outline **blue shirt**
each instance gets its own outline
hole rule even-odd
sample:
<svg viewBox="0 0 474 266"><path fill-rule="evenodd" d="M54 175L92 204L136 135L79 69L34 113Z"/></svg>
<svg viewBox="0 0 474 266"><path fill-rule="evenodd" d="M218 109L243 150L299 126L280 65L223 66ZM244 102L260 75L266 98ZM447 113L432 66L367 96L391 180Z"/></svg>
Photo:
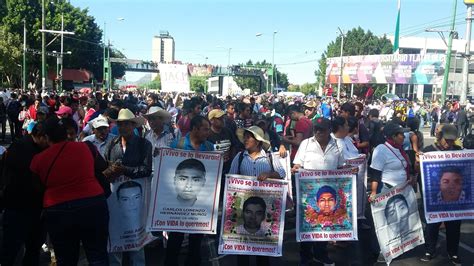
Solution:
<svg viewBox="0 0 474 266"><path fill-rule="evenodd" d="M187 133L185 137L180 139L176 139L170 144L171 148L176 148L184 150L197 150L192 146L190 138L190 133ZM211 142L207 141L205 141L205 142L201 144L198 150L199 151L214 151L214 146ZM178 144L183 141L184 140L182 147L178 147Z"/></svg>
<svg viewBox="0 0 474 266"><path fill-rule="evenodd" d="M331 109L329 104L325 103L324 102L321 106L322 115L326 118L330 118L331 116Z"/></svg>
<svg viewBox="0 0 474 266"><path fill-rule="evenodd" d="M270 165L270 161L268 157L266 152L262 149L259 155L254 159L250 157L248 151L243 151L243 158L242 162L240 166L240 172L239 169L239 159L241 152L238 153L234 158L232 162L229 174L239 174L249 176L254 176L258 177L262 173L266 172L270 172L272 169ZM281 164L280 161L273 158L272 163L273 161L273 167L274 171L278 173L281 179L284 179L286 175L285 170Z"/></svg>

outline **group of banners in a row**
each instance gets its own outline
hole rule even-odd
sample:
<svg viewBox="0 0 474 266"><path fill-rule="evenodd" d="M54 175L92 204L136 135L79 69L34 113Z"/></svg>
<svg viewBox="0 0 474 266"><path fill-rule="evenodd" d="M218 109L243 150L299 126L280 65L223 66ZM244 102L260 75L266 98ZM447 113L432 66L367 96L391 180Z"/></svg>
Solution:
<svg viewBox="0 0 474 266"><path fill-rule="evenodd" d="M221 153L188 151L163 148L155 158L155 173L153 178L130 179L123 177L112 183L112 194L108 200L110 216L109 234L109 252L120 252L140 249L155 239L150 232L159 231L208 234L219 234L219 254L244 254L274 256L282 256L283 234L287 207L295 206L297 215L296 234L297 241L334 241L357 240L357 219L362 217L365 200L366 172L367 167L365 157L356 158L345 162L353 168L335 170L301 170L295 176L297 199L293 201L292 194L289 158L279 158L278 154L274 154L275 159L280 159L288 174L285 179L258 181L256 177L229 175L224 179L224 195L220 195L222 160ZM474 151L429 152L422 156L421 162L425 211L427 223L459 219L474 219L474 187L471 180L474 166ZM409 184L402 184L378 195L372 204L372 212L379 243L387 262L424 242L415 192ZM220 197L222 212L219 230L217 224Z"/></svg>

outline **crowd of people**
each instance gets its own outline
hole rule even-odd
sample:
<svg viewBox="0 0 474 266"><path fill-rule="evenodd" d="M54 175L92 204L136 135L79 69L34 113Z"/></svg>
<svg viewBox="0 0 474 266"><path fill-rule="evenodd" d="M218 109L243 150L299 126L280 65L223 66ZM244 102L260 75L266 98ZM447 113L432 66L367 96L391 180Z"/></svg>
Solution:
<svg viewBox="0 0 474 266"><path fill-rule="evenodd" d="M46 92L26 93L4 90L0 95L1 140L7 145L6 120L10 126L11 143L2 159L3 216L2 265L13 265L20 250L24 245L23 263L37 266L42 245L47 242L46 235L59 265L77 265L81 245L90 265L122 265L122 252L108 253L107 248L109 217L106 198L110 193L109 183L124 175L132 179L154 176L153 158L162 147L201 151L219 151L223 153L223 178L227 173L254 176L260 180L286 178L300 169L332 170L344 167L344 161L364 153L369 159L367 194L357 195L359 201L369 203L379 193L407 181L417 188L420 182L419 157L423 152L468 149L473 149L470 118L472 113L470 104L464 106L454 101L441 106L435 102L381 101L352 98L339 101L330 97L285 98L267 94L251 96L223 97L202 94L97 92L85 95L75 92L58 94ZM327 251L328 242L300 243L300 265L309 265L313 259L328 264L333 263ZM450 260L457 265L461 263L458 254L461 220L444 223L447 229L447 249ZM164 261L165 265L178 265L180 251L184 237L184 233L169 233ZM420 260L428 262L436 255L436 244L441 223L426 226L426 255ZM190 234L186 261L186 265L200 265L202 234ZM366 212L358 214L360 226L373 234L370 250L376 260L380 252L371 220ZM278 152L282 157L289 156L292 164L291 174L286 172L278 160L273 160L269 152ZM141 250L126 253L132 265L145 265L145 252ZM424 145L423 129L430 127L435 143L429 146ZM238 265L249 265L250 256L238 256ZM268 257L257 256L257 265L270 265ZM180 200L191 203L194 199L183 196Z"/></svg>

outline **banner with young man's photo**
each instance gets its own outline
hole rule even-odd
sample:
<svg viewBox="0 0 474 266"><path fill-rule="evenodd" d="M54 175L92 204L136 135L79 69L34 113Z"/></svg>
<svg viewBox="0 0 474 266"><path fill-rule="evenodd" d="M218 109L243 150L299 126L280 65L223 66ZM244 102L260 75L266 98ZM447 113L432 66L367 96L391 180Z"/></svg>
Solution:
<svg viewBox="0 0 474 266"><path fill-rule="evenodd" d="M108 252L119 252L139 250L151 241L155 239L150 233L146 231L146 224L148 212L148 206L150 199L151 188L150 183L151 178L147 178L131 179L122 175L111 184L111 189L112 193L107 200L110 218L109 223L109 235Z"/></svg>
<svg viewBox="0 0 474 266"><path fill-rule="evenodd" d="M349 169L329 170L300 170L296 175L297 201L297 212L296 237L298 242L313 241L331 241L354 240L358 240L357 229L357 217L356 178L357 168L350 168Z"/></svg>
<svg viewBox="0 0 474 266"><path fill-rule="evenodd" d="M421 166L421 172L423 191L423 196L425 215L427 223L435 223L444 221L474 219L474 183L472 177L474 174L474 150L463 150L461 151L447 151L427 152L420 156Z"/></svg>
<svg viewBox="0 0 474 266"><path fill-rule="evenodd" d="M282 256L283 235L284 227L285 207L287 192L287 180L268 179L264 181L258 181L256 177L252 177L237 175L227 175L223 200L223 208L221 229L219 245L219 254L263 255L264 256Z"/></svg>
<svg viewBox="0 0 474 266"><path fill-rule="evenodd" d="M424 243L423 231L418 210L415 192L410 184L406 183L395 187L385 192L378 194L371 204L372 213L377 236L381 252L388 265L395 258L404 253Z"/></svg>
<svg viewBox="0 0 474 266"><path fill-rule="evenodd" d="M161 148L154 162L155 170L151 193L152 193L150 208L147 224L147 231L162 231L207 234L216 234L216 225L217 221L220 186L221 175L223 163L222 154L218 152L207 152L189 151L166 148Z"/></svg>
<svg viewBox="0 0 474 266"><path fill-rule="evenodd" d="M367 162L365 154L360 154L359 157L347 159L345 162L348 165L358 168L358 172L356 180L357 188L357 219L364 219L366 218L364 214L365 212L365 205L366 201L365 199L367 184Z"/></svg>

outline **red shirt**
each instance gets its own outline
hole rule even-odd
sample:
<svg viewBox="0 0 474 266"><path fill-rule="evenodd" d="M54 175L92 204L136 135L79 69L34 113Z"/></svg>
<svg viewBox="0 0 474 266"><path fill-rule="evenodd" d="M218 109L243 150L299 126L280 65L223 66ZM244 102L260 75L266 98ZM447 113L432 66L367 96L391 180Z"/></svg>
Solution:
<svg viewBox="0 0 474 266"><path fill-rule="evenodd" d="M92 108L91 108L88 110L87 111L84 117L83 124L84 126L87 125L88 121L89 123L90 118L96 111Z"/></svg>
<svg viewBox="0 0 474 266"><path fill-rule="evenodd" d="M36 116L37 110L34 105L31 105L28 110L30 115L30 118L34 120L36 120Z"/></svg>
<svg viewBox="0 0 474 266"><path fill-rule="evenodd" d="M96 196L105 193L94 175L94 160L91 152L87 144L80 142L66 142L56 143L34 157L31 163L30 168L33 173L39 176L40 180L44 184L49 167L52 165L54 159L57 158L53 166L47 179L46 189L43 200L43 205L45 208L69 201ZM66 145L59 156L57 156L64 144Z"/></svg>
<svg viewBox="0 0 474 266"><path fill-rule="evenodd" d="M312 133L312 124L311 120L304 116L302 116L296 123L294 128L295 134L302 133L303 135L303 140L311 137ZM299 145L292 145L292 151L290 156L291 160L292 162L294 158L298 149Z"/></svg>

